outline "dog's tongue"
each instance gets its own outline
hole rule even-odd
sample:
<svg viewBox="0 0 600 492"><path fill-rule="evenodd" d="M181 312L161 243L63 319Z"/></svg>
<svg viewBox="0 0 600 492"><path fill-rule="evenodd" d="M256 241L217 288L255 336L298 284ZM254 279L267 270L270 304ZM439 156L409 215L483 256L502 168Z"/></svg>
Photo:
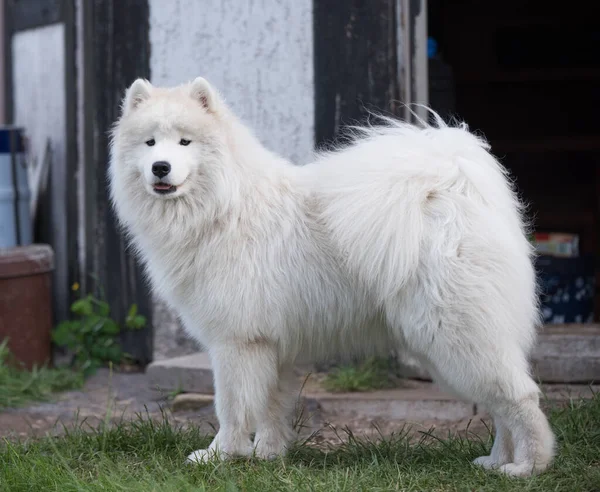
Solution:
<svg viewBox="0 0 600 492"><path fill-rule="evenodd" d="M162 190L166 190L171 188L171 185L169 184L158 183L154 185L154 188L157 189Z"/></svg>

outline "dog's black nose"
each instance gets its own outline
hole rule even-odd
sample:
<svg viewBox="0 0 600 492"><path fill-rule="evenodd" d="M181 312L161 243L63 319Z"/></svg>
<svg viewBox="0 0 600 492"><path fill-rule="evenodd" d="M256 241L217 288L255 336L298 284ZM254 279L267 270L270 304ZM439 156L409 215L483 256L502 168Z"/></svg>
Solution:
<svg viewBox="0 0 600 492"><path fill-rule="evenodd" d="M152 173L159 178L163 178L165 176L169 174L171 167L169 163L165 161L157 161L159 162L155 162L152 166Z"/></svg>

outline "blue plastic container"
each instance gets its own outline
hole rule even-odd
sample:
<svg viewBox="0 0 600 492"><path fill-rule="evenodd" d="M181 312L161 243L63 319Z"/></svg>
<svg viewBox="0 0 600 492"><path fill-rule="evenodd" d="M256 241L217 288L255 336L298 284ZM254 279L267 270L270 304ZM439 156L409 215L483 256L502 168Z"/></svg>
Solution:
<svg viewBox="0 0 600 492"><path fill-rule="evenodd" d="M30 208L30 190L28 184L28 177L25 162L23 130L20 128L8 126L0 128L0 248L7 248L32 244L32 226Z"/></svg>
<svg viewBox="0 0 600 492"><path fill-rule="evenodd" d="M541 306L544 323L549 324L580 323L592 323L594 318L595 280L594 257L589 255L573 258L560 258L542 255L537 258L536 267L538 275L538 281L541 288Z"/></svg>

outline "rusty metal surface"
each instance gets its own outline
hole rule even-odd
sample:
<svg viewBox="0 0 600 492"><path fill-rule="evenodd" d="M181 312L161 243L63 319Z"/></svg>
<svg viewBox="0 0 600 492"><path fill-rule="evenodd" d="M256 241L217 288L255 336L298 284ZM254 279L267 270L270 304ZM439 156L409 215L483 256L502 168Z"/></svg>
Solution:
<svg viewBox="0 0 600 492"><path fill-rule="evenodd" d="M8 337L8 347L17 360L29 368L49 361L51 354L51 343L52 315L51 294L52 290L51 275L54 265L53 251L48 245L33 245L0 250L0 342Z"/></svg>

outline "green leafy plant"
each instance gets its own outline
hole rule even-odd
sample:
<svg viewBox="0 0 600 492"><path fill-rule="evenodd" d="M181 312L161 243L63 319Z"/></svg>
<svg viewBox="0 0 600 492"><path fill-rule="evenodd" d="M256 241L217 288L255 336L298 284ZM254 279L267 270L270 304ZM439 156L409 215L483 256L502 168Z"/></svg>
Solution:
<svg viewBox="0 0 600 492"><path fill-rule="evenodd" d="M146 325L146 317L137 313L137 305L133 304L130 308L125 320L125 327L130 330L136 330L143 329Z"/></svg>
<svg viewBox="0 0 600 492"><path fill-rule="evenodd" d="M74 302L71 306L71 312L75 315L74 319L62 321L55 329L52 336L54 342L59 346L66 347L73 352L73 364L77 369L81 370L86 377L92 374L100 367L108 363L120 364L126 355L123 351L119 341L121 327L110 315L110 309L109 304L89 294ZM137 307L134 303L130 309L124 321L124 329L129 330L138 330L144 328L146 324L146 317L137 313ZM77 290L79 285L75 284L72 290Z"/></svg>

